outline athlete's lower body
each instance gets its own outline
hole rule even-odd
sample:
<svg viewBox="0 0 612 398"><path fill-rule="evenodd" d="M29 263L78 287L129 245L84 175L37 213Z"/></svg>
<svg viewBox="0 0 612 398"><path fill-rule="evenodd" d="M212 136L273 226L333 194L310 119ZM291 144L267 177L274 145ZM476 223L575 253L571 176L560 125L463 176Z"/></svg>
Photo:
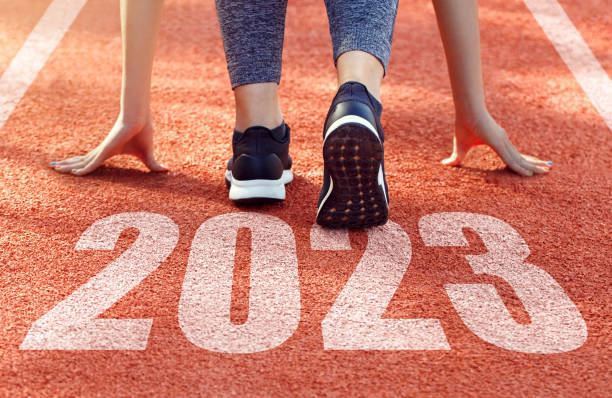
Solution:
<svg viewBox="0 0 612 398"><path fill-rule="evenodd" d="M388 63L398 0L326 0L326 4L333 47L333 54L338 74L338 90L327 117L323 134L324 180L319 201L317 220L320 224L331 227L361 227L384 224L388 216L388 197L383 165L383 149L384 135L380 122L382 107L380 103L380 85ZM237 201L286 198L284 186L292 180L291 159L288 155L289 129L284 122L278 100L278 89L281 73L284 26L287 0L234 1L217 0L216 3L230 78L236 101L236 123L233 142L234 155L228 164L226 181L230 189L230 199Z"/></svg>
<svg viewBox="0 0 612 398"><path fill-rule="evenodd" d="M355 226L376 224L386 221L386 206L380 206L387 194L382 163L382 132L379 121L381 111L379 89L388 60L397 2L393 0L375 1L328 1L327 7L338 75L339 89L325 124L324 156L325 160L324 181L317 217L320 223L332 226ZM235 168L233 158L226 174L226 181L231 186L230 197L239 200L259 197L281 199L285 197L284 184L292 179L288 149L289 131L282 121L278 98L286 1L236 1L218 0L217 5L236 102L236 132L234 141L235 157L245 155ZM480 53L477 0L433 0L448 65L456 112L456 123L453 154L442 162L451 166L461 164L469 150L476 145L488 145L497 152L510 169L521 175L530 176L547 173L553 163L519 153L504 130L488 112L485 102ZM123 75L119 115L112 129L99 145L86 154L51 163L55 171L81 176L91 173L112 156L124 154L136 155L151 171L162 171L167 169L157 162L153 153L153 128L150 104L150 89L155 41L160 23L163 0L121 0L123 59ZM259 143L263 152L274 152L274 156L251 156L248 152ZM371 145L350 145L359 141ZM260 132L245 131L251 126ZM379 169L377 176L368 171Z"/></svg>

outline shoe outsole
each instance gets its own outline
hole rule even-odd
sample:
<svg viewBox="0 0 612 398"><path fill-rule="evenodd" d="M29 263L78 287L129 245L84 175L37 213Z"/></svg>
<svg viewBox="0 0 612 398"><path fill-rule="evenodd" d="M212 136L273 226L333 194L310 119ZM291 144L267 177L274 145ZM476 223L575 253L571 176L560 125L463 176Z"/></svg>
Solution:
<svg viewBox="0 0 612 398"><path fill-rule="evenodd" d="M317 223L328 228L364 228L386 224L388 218L388 207L384 185L379 185L379 175L382 171L383 150L381 142L376 135L366 127L357 123L349 123L341 126L329 134L325 140L323 150L324 164L332 180L331 188L323 202L317 214Z"/></svg>

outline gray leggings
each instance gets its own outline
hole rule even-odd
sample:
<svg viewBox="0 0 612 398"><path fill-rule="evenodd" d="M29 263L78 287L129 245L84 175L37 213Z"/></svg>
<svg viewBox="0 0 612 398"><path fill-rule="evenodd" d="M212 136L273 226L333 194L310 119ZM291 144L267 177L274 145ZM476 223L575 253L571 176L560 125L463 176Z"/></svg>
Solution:
<svg viewBox="0 0 612 398"><path fill-rule="evenodd" d="M287 0L215 0L232 88L242 85L261 82L280 82L284 29ZM380 60L386 70L390 52L395 18L399 0L325 0L333 46L334 62L344 52L358 50L368 52Z"/></svg>

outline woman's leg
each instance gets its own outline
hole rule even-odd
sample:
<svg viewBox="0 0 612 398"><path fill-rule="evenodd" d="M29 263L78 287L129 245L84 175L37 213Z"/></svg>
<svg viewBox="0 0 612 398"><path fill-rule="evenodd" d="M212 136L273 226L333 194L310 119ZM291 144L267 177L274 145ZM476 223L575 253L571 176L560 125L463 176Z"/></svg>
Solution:
<svg viewBox="0 0 612 398"><path fill-rule="evenodd" d="M287 0L216 0L216 4L230 78L236 102L236 122L232 143L233 155L229 162L225 176L226 185L230 188L229 197L232 201L245 202L268 200L284 200L286 195L285 185L292 181L291 160L288 153L290 137L289 127L284 125L278 99L278 85L280 81L285 17Z"/></svg>
<svg viewBox="0 0 612 398"><path fill-rule="evenodd" d="M441 36L446 56L456 112L456 122L453 153L449 158L442 160L444 164L454 166L460 164L469 150L476 145L489 145L500 156L510 169L521 175L531 176L548 172L552 162L546 162L536 158L520 154L510 141L506 133L489 114L485 104L481 62L477 0L433 0Z"/></svg>
<svg viewBox="0 0 612 398"><path fill-rule="evenodd" d="M236 103L236 130L243 132L249 127L262 126L272 129L282 124L282 116L278 100L278 85L280 81L285 19L287 0L215 0L225 51L228 69Z"/></svg>
<svg viewBox="0 0 612 398"><path fill-rule="evenodd" d="M380 102L380 86L390 54L391 42L398 1L394 0L326 0L330 29L338 75L338 90L333 100L324 125L323 157L324 161L324 175L317 213L317 222L323 226L335 228L361 228L384 224L388 218L388 190L385 178L383 152L384 133L380 121L382 106Z"/></svg>
<svg viewBox="0 0 612 398"><path fill-rule="evenodd" d="M370 93L380 102L380 88L385 72L383 65L376 57L369 53L358 50L353 50L343 53L338 57L336 63L337 71L338 87L348 82L354 81L364 84Z"/></svg>
<svg viewBox="0 0 612 398"><path fill-rule="evenodd" d="M332 39L334 60L337 66L338 78L338 87L349 81L356 81L365 85L370 93L378 100L380 100L380 85L386 69L390 55L393 31L398 4L398 0L325 0L329 22L330 32Z"/></svg>
<svg viewBox="0 0 612 398"><path fill-rule="evenodd" d="M278 97L278 83L274 82L247 84L239 86L234 89L235 102L236 106L236 113L235 130L243 132L248 128L254 126L261 126L272 129L280 125L283 120Z"/></svg>
<svg viewBox="0 0 612 398"><path fill-rule="evenodd" d="M51 164L57 171L77 175L84 175L96 170L106 159L119 154L130 154L136 156L152 171L163 171L167 169L157 162L153 153L153 129L150 108L151 77L155 46L161 15L163 0L121 0L121 13L123 56L123 69L120 114L115 124L105 139L94 149L87 154Z"/></svg>

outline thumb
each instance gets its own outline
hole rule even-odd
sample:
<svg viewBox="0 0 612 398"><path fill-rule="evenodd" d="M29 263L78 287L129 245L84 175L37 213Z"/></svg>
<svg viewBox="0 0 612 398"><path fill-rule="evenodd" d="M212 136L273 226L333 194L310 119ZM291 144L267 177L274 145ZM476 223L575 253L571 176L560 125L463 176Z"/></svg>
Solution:
<svg viewBox="0 0 612 398"><path fill-rule="evenodd" d="M454 136L453 151L451 155L447 158L441 161L442 165L453 166L459 166L472 146L467 145L463 142L458 140L456 136Z"/></svg>
<svg viewBox="0 0 612 398"><path fill-rule="evenodd" d="M153 151L148 151L142 160L143 160L143 162L151 171L158 172L168 171L168 168L163 165L156 160Z"/></svg>

